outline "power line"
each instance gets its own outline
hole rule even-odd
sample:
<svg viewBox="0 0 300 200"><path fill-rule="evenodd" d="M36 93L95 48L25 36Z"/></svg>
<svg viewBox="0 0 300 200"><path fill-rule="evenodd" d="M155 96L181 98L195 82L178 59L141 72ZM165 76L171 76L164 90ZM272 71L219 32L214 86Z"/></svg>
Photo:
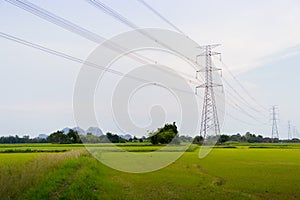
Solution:
<svg viewBox="0 0 300 200"><path fill-rule="evenodd" d="M250 126L257 126L257 124L250 123L247 121L241 120L243 119L238 118L233 115L228 113L229 112L225 112L219 109L218 111L221 112L226 116L227 116L236 121L244 124Z"/></svg>
<svg viewBox="0 0 300 200"><path fill-rule="evenodd" d="M25 0L20 1L18 0L4 0L7 2L22 9L31 13L45 20L63 28L69 31L79 35L87 39L96 43L100 43L106 40L107 39L94 33L75 24L56 15L36 5Z"/></svg>
<svg viewBox="0 0 300 200"><path fill-rule="evenodd" d="M48 21L79 35L80 35L90 40L96 42L101 42L106 39L102 37L83 28L55 15L32 4L26 1L20 2L22 1L5 0L17 6L34 14ZM99 9L101 7L104 12L132 28L133 28L135 29L139 27L137 26L121 15L101 2L96 0L95 1L89 0L87 1L91 2L93 5L97 4ZM143 32L140 32L144 35L169 49L175 51L166 45L157 40L147 33ZM157 12L152 8L154 13L160 15L162 19L171 25L172 23L161 15L161 14ZM118 50L122 49L123 48L115 44L107 48L112 48ZM143 59L139 58L142 62L147 63L147 61L145 62L144 57ZM195 81L189 80L191 84L192 83L196 83ZM190 61L195 62L189 58L185 57L186 58ZM179 51L175 52L178 53L182 55ZM180 72L180 74L185 74L182 72ZM143 0L141 3L143 2L146 4ZM181 32L184 34L182 31L178 31ZM137 58L136 56L135 59ZM24 8L25 5L25 9Z"/></svg>
<svg viewBox="0 0 300 200"><path fill-rule="evenodd" d="M141 3L155 14L160 18L171 26L176 30L186 36L184 32L182 31L176 26L163 16L156 10L148 4L143 0L136 0ZM266 117L266 115L265 115L258 110L252 107L251 104L249 104L247 100L242 97L229 83L225 80L228 86L229 85L231 89L240 97L240 99L238 98L239 101L244 103L246 105L251 109L256 112L260 114L264 117ZM236 107L243 113L249 117L259 122L256 118L243 109L235 103L233 101L234 106ZM232 75L234 74L230 74L237 80L235 81L239 81ZM246 89L241 85L241 88L242 86L244 90ZM266 123L263 123L261 124L266 125ZM248 92L246 93L250 96ZM242 99L243 101L239 100ZM231 102L230 104L232 105ZM197 60L196 61L197 63ZM239 83L240 85L240 82ZM227 103L228 105L228 102Z"/></svg>
<svg viewBox="0 0 300 200"><path fill-rule="evenodd" d="M155 9L144 1L145 0L136 0L139 2L151 11L161 19L171 26L172 27L177 31L186 36L187 37L188 37L185 33L174 24L166 18Z"/></svg>
<svg viewBox="0 0 300 200"><path fill-rule="evenodd" d="M44 9L28 1L24 0L20 1L21 0L5 0L5 1L22 9L45 20L58 26L62 28L78 35L93 42L98 43L102 43L103 41L107 41L107 39L80 26L75 24ZM153 63L158 63L155 61L137 54L134 55L130 54L127 56L141 63L146 64L150 62ZM106 47L114 51L123 53L122 52L126 51L126 49L110 41L109 41L102 44Z"/></svg>
<svg viewBox="0 0 300 200"><path fill-rule="evenodd" d="M237 121L250 126L256 126L260 125L267 126L269 125L266 123L255 120L257 122L256 124L252 123L249 123L249 121L245 121L240 118L233 116L235 115L230 114L227 112L225 112L220 109L218 109L218 112L222 112L225 115L236 121ZM232 101L225 101L226 104L231 107L237 110L239 110L239 113L249 117L252 119L253 119L253 116L249 116L248 114L245 114L245 112L248 113L245 111L241 111L242 108L233 104L233 103L230 102ZM216 93L216 96L219 96L220 99L220 96ZM203 98L203 96L202 97L198 97L199 99ZM198 96L198 95L199 94L195 95Z"/></svg>
<svg viewBox="0 0 300 200"><path fill-rule="evenodd" d="M160 18L171 26L176 30L184 35L185 35L183 31L182 31L172 23L163 16L156 10L148 4L143 0L137 0L145 6ZM224 82L241 98L236 98L237 100L241 102L252 110L266 118L266 115L262 113L262 112L255 108L243 97L240 94L223 78ZM226 103L236 108L241 112L247 116L264 125L268 125L266 123L262 123L256 119L257 118L247 112L243 108L232 101L231 102L233 103L229 103L227 100ZM250 124L241 120L237 120L239 121L243 122L241 123ZM230 117L236 120L238 119L232 116ZM227 91L228 94L233 96L232 94ZM230 72L233 77L238 81L233 75L231 72ZM245 90L246 90L242 85L240 86ZM248 92L249 91L246 91L249 96L250 96ZM196 61L197 63L197 60ZM240 85L240 82L239 83Z"/></svg>
<svg viewBox="0 0 300 200"><path fill-rule="evenodd" d="M138 29L138 26L133 23L123 16L105 4L100 1L94 0L88 0L86 1L97 8L101 9L104 13L109 15L125 24L131 28L134 29Z"/></svg>
<svg viewBox="0 0 300 200"><path fill-rule="evenodd" d="M25 0L20 1L18 0L6 0L7 2L35 15L43 19L60 27L69 31L85 38L96 43L100 43L104 41L106 41L106 42L102 44L107 48L108 48L114 51L122 53L127 50L123 47L122 47L117 44L112 42L101 36L81 27L69 21L50 12L32 3ZM127 54L125 55L143 64L151 64L149 63L157 64L157 61L155 61L139 54L135 53L130 53L132 54ZM182 72L177 72L184 76L194 79L194 77L189 74ZM194 84L198 84L198 80L194 81L190 80L190 82ZM161 69L157 67L158 70L165 71L164 69ZM150 65L154 67L156 65Z"/></svg>
<svg viewBox="0 0 300 200"><path fill-rule="evenodd" d="M211 49L217 46L215 45L208 45L201 48L205 49L206 58L205 79L205 84L196 87L196 89L201 87L205 88L204 100L201 124L201 129L200 133L204 135L204 139L211 130L216 135L220 135L220 129L216 106L215 97L213 89L212 77L212 70L214 70L211 61L211 56L212 54ZM131 28L132 28L137 29L137 31L148 38L165 47L173 51L189 60L197 66L198 65L197 61L194 61L184 55L180 52L171 48L167 45L140 29L138 29L139 27L120 14L116 11L111 8L98 0L86 0L90 3L95 7L99 9L110 16ZM196 71L201 71L200 69Z"/></svg>
<svg viewBox="0 0 300 200"><path fill-rule="evenodd" d="M11 35L1 32L0 33L0 37L4 38L29 47L48 53L65 59L89 66L90 67L105 71L116 75L119 76L128 78L141 82L151 83L151 80L147 80L142 78L126 74L117 70L112 69L104 67L94 63L80 59L70 55L39 45ZM174 88L170 87L172 89L181 92L196 95L192 92L186 91L178 88ZM153 85L157 85L156 83L152 83Z"/></svg>
<svg viewBox="0 0 300 200"><path fill-rule="evenodd" d="M230 114L227 112L225 112L220 109L218 109L218 112L222 112L225 115L233 119L234 120L250 126L257 126L257 124L251 123L250 123L247 121L242 120L239 118L235 117L235 116ZM203 96L199 96L199 94L196 94L196 97L200 98L198 99L203 99ZM229 103L228 102L228 101L225 102L234 108L236 108L233 104ZM259 124L263 125L267 125L268 124L262 123ZM216 96L220 96L217 94L216 92ZM243 112L240 113L244 114Z"/></svg>
<svg viewBox="0 0 300 200"><path fill-rule="evenodd" d="M233 116L233 115L226 113L224 114L226 115L233 119L234 120L242 123L250 126L257 126L257 124L250 123L247 121L245 121Z"/></svg>
<svg viewBox="0 0 300 200"><path fill-rule="evenodd" d="M255 108L240 94L224 77L222 77L222 79L227 86L239 97L235 99L239 100L238 101L245 105L252 110L259 114L265 118L266 118L268 117L259 110ZM234 95L230 92L228 91L230 90L226 90L228 94L232 96L234 99Z"/></svg>
<svg viewBox="0 0 300 200"><path fill-rule="evenodd" d="M156 10L148 4L143 0L136 0L141 3L149 9L164 21L168 23L170 25L176 30L180 32L185 35L181 30L168 20L163 16ZM229 85L231 89L233 89L236 94L241 98L237 100L239 100L242 99L249 108L260 114L264 117L266 117L266 115L265 115L258 110L252 107L251 104L249 104L247 100L240 95L226 80L227 85ZM234 102L234 105L240 109L243 113L246 113L246 115L251 117L251 118L256 120L257 121L255 117L246 112L246 111L236 104ZM234 78L235 78L231 72L230 72ZM266 124L264 123L263 123L264 125Z"/></svg>
<svg viewBox="0 0 300 200"><path fill-rule="evenodd" d="M138 28L140 27L138 26L122 15L107 5L102 2L98 0L85 0L89 3L96 8L101 10L101 11L119 21L129 27L133 29L136 29L139 33L152 40L163 47L170 50L175 53L181 56L193 64L192 66L196 68L194 69L198 69L194 66L198 66L198 63L191 58L190 58L183 54L179 51L173 48L161 41L154 37L150 34L142 29Z"/></svg>
<svg viewBox="0 0 300 200"><path fill-rule="evenodd" d="M236 77L229 69L229 68L222 60L221 62L225 68L229 73L232 77L238 84L247 95L250 98L258 105L265 110L269 110L268 109L261 105L248 91L243 85Z"/></svg>
<svg viewBox="0 0 300 200"><path fill-rule="evenodd" d="M75 24L56 15L46 10L41 8L36 5L25 0L20 1L18 0L6 0L7 2L31 13L43 19L61 27L65 29L81 36L91 41L98 43L102 42L107 39L87 30ZM137 28L137 26L133 25L130 21L120 15L113 10L97 1L93 1L98 5L102 6L103 10L105 10L107 14L112 15L117 19L121 19L123 23L125 23L133 28ZM152 60L144 56L142 56L136 53L126 55L143 64L149 64L149 61L153 63L157 64L157 61ZM124 48L110 41L103 43L104 46L117 52L123 52L127 50ZM195 77L183 72L179 72L181 75L193 78ZM190 80L193 84L197 84L199 82ZM159 70L164 71L163 69L157 68ZM148 37L152 37L145 33ZM187 57L184 58L188 59L192 61Z"/></svg>
<svg viewBox="0 0 300 200"><path fill-rule="evenodd" d="M230 96L231 101L226 101L227 104L230 105L235 108L239 110L240 112L249 117L257 122L262 125L268 125L267 123L263 122L262 122L259 120L254 116L248 112L242 107L235 103L233 99ZM228 96L227 97L228 99Z"/></svg>

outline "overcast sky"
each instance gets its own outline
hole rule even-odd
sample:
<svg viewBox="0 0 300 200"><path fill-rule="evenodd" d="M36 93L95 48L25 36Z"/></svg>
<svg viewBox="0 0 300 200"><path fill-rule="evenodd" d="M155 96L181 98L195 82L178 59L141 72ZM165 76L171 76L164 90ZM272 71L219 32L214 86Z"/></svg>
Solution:
<svg viewBox="0 0 300 200"><path fill-rule="evenodd" d="M225 1L203 1L193 0L189 1L169 0L159 1L145 0L200 45L209 44L223 44L217 50L222 53L222 60L226 65L260 105L267 109L272 105L278 105L280 122L279 130L281 138L287 138L287 121L290 120L295 127L300 127L299 107L300 97L300 82L299 78L300 66L300 4L299 0L239 1L235 0ZM49 133L58 129L76 126L73 117L72 101L74 86L81 65L13 42L0 37L0 89L1 93L0 104L0 135L26 135L35 136L41 133ZM61 28L4 1L0 1L0 23L1 31L56 50L64 52L79 58L85 59L99 45ZM84 0L54 0L48 1L31 0L31 2L106 38L119 34L130 29L93 7ZM266 136L271 136L270 113L247 96L225 69L223 77L230 82L242 96L248 99L252 106L260 110L266 117L259 117L258 113L246 107L244 108L261 122L268 123L263 125L227 105L226 112L247 123L244 124L226 116L222 132L231 134L237 132L244 133L248 131ZM148 27L163 28L172 30L172 28L135 0L127 1L116 0L110 1L102 1L118 11L140 27ZM104 120L100 128L104 131L119 132L110 122ZM221 62L216 61L217 67L223 67Z"/></svg>

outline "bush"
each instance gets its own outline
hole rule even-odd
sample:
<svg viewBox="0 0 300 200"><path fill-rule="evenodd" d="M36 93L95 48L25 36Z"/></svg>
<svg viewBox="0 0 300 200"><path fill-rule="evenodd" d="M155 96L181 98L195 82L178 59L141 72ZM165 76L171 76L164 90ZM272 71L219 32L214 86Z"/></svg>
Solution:
<svg viewBox="0 0 300 200"><path fill-rule="evenodd" d="M180 144L180 141L178 137L178 132L177 127L174 121L173 124L164 124L166 125L162 128L159 128L157 131L151 134L150 133L149 139L152 144L170 144L168 143L176 144Z"/></svg>

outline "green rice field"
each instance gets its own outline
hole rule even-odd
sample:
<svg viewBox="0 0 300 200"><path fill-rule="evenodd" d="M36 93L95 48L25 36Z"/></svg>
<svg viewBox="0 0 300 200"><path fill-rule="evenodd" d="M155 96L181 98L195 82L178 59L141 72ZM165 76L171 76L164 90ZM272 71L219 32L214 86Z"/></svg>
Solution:
<svg viewBox="0 0 300 200"><path fill-rule="evenodd" d="M82 145L35 144L15 145L0 145L0 195L1 199L300 199L300 144L243 144L231 143L224 146L216 146L209 155L202 159L198 158L199 146L194 145L176 161L167 167L157 171L140 174L134 174L117 171L106 166L91 156ZM119 146L123 149L137 153L145 153L160 149L162 146L156 146L126 143Z"/></svg>

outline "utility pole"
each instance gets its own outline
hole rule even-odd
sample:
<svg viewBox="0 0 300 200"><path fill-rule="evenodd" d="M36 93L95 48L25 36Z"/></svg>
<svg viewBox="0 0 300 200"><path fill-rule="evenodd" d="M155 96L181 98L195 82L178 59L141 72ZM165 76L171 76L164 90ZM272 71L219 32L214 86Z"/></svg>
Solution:
<svg viewBox="0 0 300 200"><path fill-rule="evenodd" d="M200 85L196 87L196 94L198 88L203 88L205 89L204 94L203 105L200 134L204 139L209 135L207 134L218 135L220 134L220 128L217 110L217 106L216 104L214 88L222 86L222 85L214 83L213 76L213 72L221 70L212 66L212 56L216 55L220 55L220 53L210 51L215 47L220 45L206 45L206 46L201 47L205 49L204 53L197 55L196 60L197 63L197 59L200 55L205 57L205 65L204 69L199 70L195 73L203 72L205 75L205 83Z"/></svg>
<svg viewBox="0 0 300 200"><path fill-rule="evenodd" d="M291 130L291 123L292 122L288 121L288 140L289 140L292 138L291 133L292 135Z"/></svg>
<svg viewBox="0 0 300 200"><path fill-rule="evenodd" d="M279 139L278 124L277 126L278 118L278 107L276 106L272 106L271 110L272 122L272 142L273 140L273 143L275 138Z"/></svg>

